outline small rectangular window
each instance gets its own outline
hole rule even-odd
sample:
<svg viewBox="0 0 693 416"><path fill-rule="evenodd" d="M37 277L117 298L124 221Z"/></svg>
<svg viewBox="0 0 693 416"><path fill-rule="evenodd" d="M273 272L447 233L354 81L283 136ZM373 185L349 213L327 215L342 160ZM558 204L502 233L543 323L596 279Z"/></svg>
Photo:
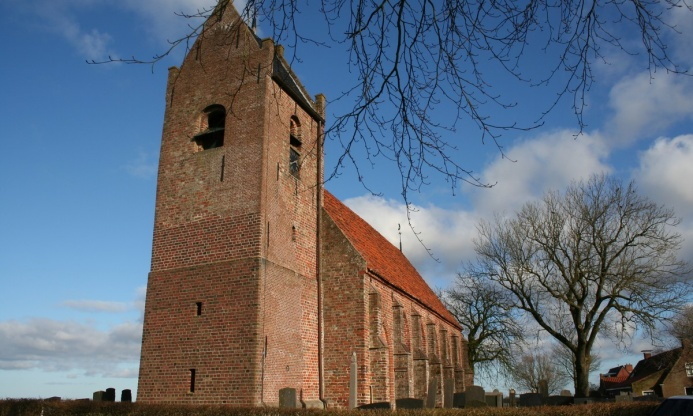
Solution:
<svg viewBox="0 0 693 416"><path fill-rule="evenodd" d="M686 373L688 377L693 377L693 362L686 362L685 365Z"/></svg>
<svg viewBox="0 0 693 416"><path fill-rule="evenodd" d="M196 370L194 369L190 369L189 371L190 377L190 381L189 392L191 393L195 392Z"/></svg>
<svg viewBox="0 0 693 416"><path fill-rule="evenodd" d="M196 302L196 316L201 316L202 314L202 302Z"/></svg>

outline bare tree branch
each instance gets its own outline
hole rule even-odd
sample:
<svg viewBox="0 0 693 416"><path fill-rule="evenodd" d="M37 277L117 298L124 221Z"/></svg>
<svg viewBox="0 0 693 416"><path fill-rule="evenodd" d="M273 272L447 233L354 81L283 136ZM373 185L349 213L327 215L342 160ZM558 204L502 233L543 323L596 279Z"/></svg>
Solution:
<svg viewBox="0 0 693 416"><path fill-rule="evenodd" d="M348 64L355 78L341 97L330 97L349 103L349 109L331 118L325 133L343 147L335 168L325 178L334 177L345 164L353 165L361 182L369 189L362 172L363 165L374 164L380 157L393 162L401 178L401 195L409 206L409 194L428 184L431 177L443 176L454 193L460 181L479 186L491 186L461 164L456 153L475 133L465 126L465 136L457 129L460 124L474 124L480 131L479 139L492 141L503 155L503 149L498 139L505 131L531 129L540 126L544 117L565 98L570 99L580 130L586 125L583 118L587 94L594 80L593 63L608 61L612 48L633 55L642 54L645 67L653 72L660 68L677 73L686 73L668 54L667 37L677 31L667 23L667 12L673 8L692 8L686 0L619 0L606 2L579 0L529 0L521 3L511 0L413 0L323 0L319 2L327 31L326 36L309 31L316 25L300 24L302 8L315 7L307 1L289 0L248 0L240 14L249 25L259 24L272 39L294 51L292 60L300 60L300 46L309 44L325 47L344 45L347 49ZM497 109L510 110L517 104L507 100L494 81L496 74L507 74L518 83L542 87L543 95L556 94L547 108L538 109L536 121L528 123L504 122L491 116ZM107 60L155 65L179 46L189 49L196 38L203 35L208 27L202 19L219 17L231 4L229 0L210 0L210 6L191 14L180 14L192 20L187 35L170 42L170 48L150 59L129 58ZM635 32L640 44L631 41ZM543 63L539 68L535 63L538 58Z"/></svg>
<svg viewBox="0 0 693 416"><path fill-rule="evenodd" d="M469 364L475 375L479 375L483 377L492 377L499 374L506 374L512 369L515 358L521 350L524 343L524 328L512 306L512 300L507 292L501 287L470 269L458 275L454 285L441 293L441 298L447 307L462 325L467 342Z"/></svg>

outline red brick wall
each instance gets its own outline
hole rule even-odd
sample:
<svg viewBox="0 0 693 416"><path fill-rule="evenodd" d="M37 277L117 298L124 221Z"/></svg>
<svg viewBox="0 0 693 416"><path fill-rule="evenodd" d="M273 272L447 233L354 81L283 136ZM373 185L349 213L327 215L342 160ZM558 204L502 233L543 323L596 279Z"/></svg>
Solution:
<svg viewBox="0 0 693 416"><path fill-rule="evenodd" d="M366 271L365 261L326 214L321 227L321 278L324 286L325 320L325 368L326 398L330 407L348 407L350 354L356 352L358 367L358 405L382 401L394 403L397 398L410 397L425 398L430 378L435 374L434 365L438 366L438 386L437 405L442 406L442 395L444 378L455 378L455 391L463 391L471 381L470 375L464 373L465 349L459 344L454 355L452 337L457 336L460 344L464 342L459 330L407 295L392 287L379 277ZM415 337L417 332L421 338L420 344L425 360L419 360L418 366L424 365L425 378L419 380L415 378ZM396 331L395 313L400 313L401 321ZM420 327L418 331L414 327L417 321Z"/></svg>
<svg viewBox="0 0 693 416"><path fill-rule="evenodd" d="M365 263L327 214L323 210L323 219L321 223L321 263L320 268L323 291L324 315L324 357L325 397L329 407L348 408L351 354L355 352L359 371L357 380L358 384L358 404L368 403L367 389L369 382L366 378L369 342L368 303L365 276L364 277Z"/></svg>
<svg viewBox="0 0 693 416"><path fill-rule="evenodd" d="M253 277L261 267L258 259L242 259L237 261L150 273L147 293L138 397L138 401L185 403L224 403L234 405L248 405L248 397L258 397L261 355L260 330L257 307L260 291L258 280ZM189 394L189 369L196 369L195 392ZM196 302L202 302L202 314L197 316Z"/></svg>
<svg viewBox="0 0 693 416"><path fill-rule="evenodd" d="M246 28L230 25L236 11L232 10L197 42L179 69L170 69L159 169L151 271L148 282L138 396L138 402L225 403L242 406L277 405L279 388L294 387L306 400L318 398L317 300L316 261L318 163L316 143L321 127L271 79L274 46L270 40L259 43ZM224 147L201 151L192 138L206 127L203 110L214 103L226 107ZM302 127L301 168L299 180L289 173L289 119L297 116ZM195 369L195 392L190 392L190 370ZM202 315L196 316L196 302L202 302Z"/></svg>

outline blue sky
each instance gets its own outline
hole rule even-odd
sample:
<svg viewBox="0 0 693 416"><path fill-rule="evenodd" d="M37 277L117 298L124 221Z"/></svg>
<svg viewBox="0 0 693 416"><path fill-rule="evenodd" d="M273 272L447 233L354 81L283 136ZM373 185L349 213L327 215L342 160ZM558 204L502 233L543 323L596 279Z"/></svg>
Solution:
<svg viewBox="0 0 693 416"><path fill-rule="evenodd" d="M134 55L147 57L166 47L166 41L183 32L187 22L174 16L174 11L208 5L207 0L3 0L0 4L1 63L0 68L0 122L3 128L0 157L0 288L0 397L90 397L93 391L110 387L136 389L143 302L150 262L156 170L163 114L166 67L180 64L181 52L153 67L121 64L87 65L85 60ZM555 109L541 129L505 134L500 140L508 157L503 159L494 144L481 144L477 130L463 122L458 128L459 159L485 182L498 184L490 189L451 185L437 177L411 200L417 205L411 223L440 262L433 261L408 228L396 173L384 162L363 169L370 186L383 196L369 195L348 167L326 186L395 243L399 240L397 226L401 223L404 251L432 286L442 288L451 283L462 260L472 259L475 223L497 211L510 213L524 202L596 172L609 172L626 180L635 179L642 193L675 209L683 220L678 230L686 239L680 256L693 260L693 77L676 76L660 71L650 75L639 58L612 51L608 63L595 66L598 81L589 93L585 132L575 139L576 121L566 102ZM293 68L311 93L325 93L328 99L339 96L350 78L345 55L339 48L315 51L303 45ZM679 9L668 16L683 34L668 40L673 57L689 67L693 64L693 18ZM639 351L650 346L650 342L636 337L625 353L606 340L599 345L605 366L639 360ZM532 123L533 109L552 92L517 89L519 108L508 116ZM333 167L340 149L337 142L327 142L327 167ZM346 104L331 101L327 112L337 112ZM500 80L499 90L515 91Z"/></svg>

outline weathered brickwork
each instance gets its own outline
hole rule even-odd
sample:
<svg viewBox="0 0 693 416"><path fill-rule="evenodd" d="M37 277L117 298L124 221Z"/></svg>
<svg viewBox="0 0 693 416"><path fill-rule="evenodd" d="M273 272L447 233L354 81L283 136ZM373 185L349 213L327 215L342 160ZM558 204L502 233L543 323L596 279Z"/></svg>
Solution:
<svg viewBox="0 0 693 416"><path fill-rule="evenodd" d="M362 220L323 189L322 146L324 97L310 98L285 61L282 49L269 40L259 41L231 7L221 17L213 16L180 68L170 68L159 167L151 267L145 310L138 401L190 404L227 404L239 406L278 406L280 388L295 388L299 399L306 404L322 403L335 408L348 407L351 357L357 360L357 399L358 405L407 397L424 398L435 379L437 405L442 405L443 383L454 383L455 391L461 391L472 382L466 363L466 347L458 324L405 257Z"/></svg>
<svg viewBox="0 0 693 416"><path fill-rule="evenodd" d="M259 41L230 8L220 22L212 22L180 67L170 69L160 158L151 271L148 284L138 398L139 402L222 403L247 406L277 405L279 388L296 387L304 400L318 400L318 337L317 264L318 167L317 140L322 130L321 120L301 107L275 79L277 62L283 62L271 41ZM223 146L205 148L198 136L211 130L207 108L223 109ZM292 144L299 150L298 171L290 170L291 133L300 141Z"/></svg>
<svg viewBox="0 0 693 416"><path fill-rule="evenodd" d="M359 370L358 379L358 405L384 401L393 403L398 398L413 397L422 399L426 397L429 383L435 378L437 387L436 404L442 407L442 388L446 379L452 380L458 393L473 384L472 375L466 368L466 356L458 344L463 341L458 324L443 319L411 296L398 290L378 276L367 270L367 261L354 248L338 226L325 213L321 231L322 250L320 271L325 290L325 304L331 306L324 311L326 333L324 358L325 364L326 399L331 407L348 407L349 358L355 353Z"/></svg>

